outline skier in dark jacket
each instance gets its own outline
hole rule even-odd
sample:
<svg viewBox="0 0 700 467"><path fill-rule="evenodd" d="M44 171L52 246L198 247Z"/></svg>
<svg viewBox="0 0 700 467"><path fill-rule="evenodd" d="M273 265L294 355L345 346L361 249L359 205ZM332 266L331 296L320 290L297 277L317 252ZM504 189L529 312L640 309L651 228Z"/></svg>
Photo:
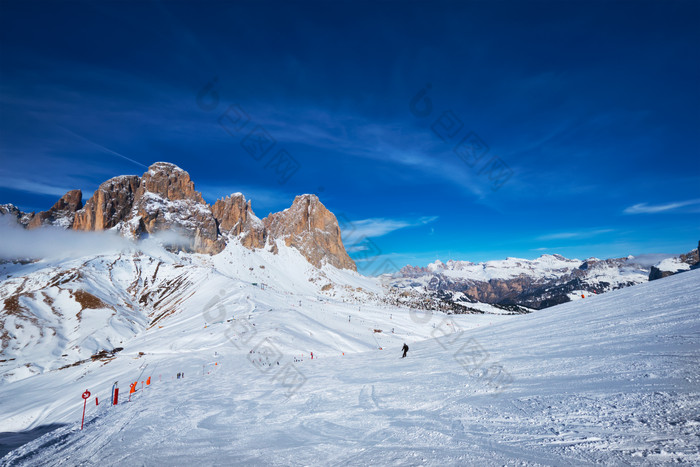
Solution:
<svg viewBox="0 0 700 467"><path fill-rule="evenodd" d="M402 358L405 358L409 349L405 342L402 349L403 350L403 354Z"/></svg>

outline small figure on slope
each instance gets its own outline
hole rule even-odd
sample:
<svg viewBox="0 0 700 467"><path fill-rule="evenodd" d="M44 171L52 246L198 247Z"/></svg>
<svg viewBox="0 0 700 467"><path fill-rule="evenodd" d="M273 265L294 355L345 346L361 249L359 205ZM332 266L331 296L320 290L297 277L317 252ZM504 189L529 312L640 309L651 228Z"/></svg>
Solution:
<svg viewBox="0 0 700 467"><path fill-rule="evenodd" d="M403 351L402 359L403 358L405 358L409 349L409 348L405 342L402 349Z"/></svg>

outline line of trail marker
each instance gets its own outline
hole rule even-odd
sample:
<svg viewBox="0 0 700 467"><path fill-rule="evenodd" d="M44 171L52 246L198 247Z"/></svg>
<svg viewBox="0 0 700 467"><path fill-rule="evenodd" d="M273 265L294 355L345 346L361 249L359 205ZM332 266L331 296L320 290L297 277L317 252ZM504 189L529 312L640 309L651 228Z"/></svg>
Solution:
<svg viewBox="0 0 700 467"><path fill-rule="evenodd" d="M81 425L81 431L83 428L84 424L84 420L86 405L87 399L90 397L91 393L86 388L86 390L82 395L83 400L84 398L84 406Z"/></svg>
<svg viewBox="0 0 700 467"><path fill-rule="evenodd" d="M117 405L118 399L118 389L117 387L118 381L115 381L112 387L112 394L111 392L112 401L113 405ZM115 395L115 391L116 389L116 393Z"/></svg>

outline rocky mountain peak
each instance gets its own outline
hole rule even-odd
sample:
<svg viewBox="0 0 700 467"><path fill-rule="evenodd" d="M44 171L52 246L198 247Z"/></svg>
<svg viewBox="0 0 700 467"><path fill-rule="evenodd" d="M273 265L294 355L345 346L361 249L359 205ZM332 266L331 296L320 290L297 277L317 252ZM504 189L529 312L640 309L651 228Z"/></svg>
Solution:
<svg viewBox="0 0 700 467"><path fill-rule="evenodd" d="M30 229L46 225L53 225L68 228L73 224L76 211L82 208L82 194L81 190L71 190L61 197L49 210L40 212L32 216L27 225Z"/></svg>
<svg viewBox="0 0 700 467"><path fill-rule="evenodd" d="M249 248L263 248L266 242L267 234L263 223L254 213L251 206L251 201L246 201L245 196L240 193L235 193L227 197L217 200L211 209L214 216L218 223L220 232L239 237L242 244Z"/></svg>
<svg viewBox="0 0 700 467"><path fill-rule="evenodd" d="M149 167L148 171L143 174L138 198L145 192L154 193L166 199L171 200L190 199L203 204L205 203L200 193L196 191L188 173L172 163L162 162L156 162Z"/></svg>
<svg viewBox="0 0 700 467"><path fill-rule="evenodd" d="M102 183L86 203L84 208L76 212L72 228L76 230L104 230L112 228L127 220L131 212L136 192L140 188L141 179L137 176L119 176L108 180Z"/></svg>
<svg viewBox="0 0 700 467"><path fill-rule="evenodd" d="M321 266L324 261L338 268L356 270L356 266L347 253L342 242L340 229L336 217L322 204L317 196L312 194L304 194L296 197L291 207L281 212L271 214L263 220L266 229L270 238L275 239L284 239L286 245L294 247L300 251L310 263L317 267Z"/></svg>
<svg viewBox="0 0 700 467"><path fill-rule="evenodd" d="M0 204L0 216L8 216L15 219L18 223L24 213L12 203Z"/></svg>
<svg viewBox="0 0 700 467"><path fill-rule="evenodd" d="M269 244L274 253L277 239L283 239L287 245L296 248L314 265L319 267L326 262L339 268L356 270L356 266L345 250L336 217L322 204L316 195L308 194L297 196L291 207L279 213L272 214L262 221L254 213L250 203L240 192L221 199L212 206L206 203L186 171L172 163L156 162L141 176L129 175L115 177L102 183L86 203L82 206L82 194L79 189L68 192L50 210L35 214L25 214L12 204L0 205L0 215L11 217L20 225L31 228L49 224L85 231L113 229L132 239L163 231L172 231L179 234L179 241L170 248L193 252L215 254L221 252L229 239L235 236L247 249L264 248Z"/></svg>

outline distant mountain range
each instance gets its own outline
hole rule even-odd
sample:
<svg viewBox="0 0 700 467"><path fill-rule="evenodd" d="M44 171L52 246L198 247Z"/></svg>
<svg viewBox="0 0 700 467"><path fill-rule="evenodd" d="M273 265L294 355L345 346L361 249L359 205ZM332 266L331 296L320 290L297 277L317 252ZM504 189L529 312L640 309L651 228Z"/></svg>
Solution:
<svg viewBox="0 0 700 467"><path fill-rule="evenodd" d="M596 258L590 258L586 260L568 259L559 255L545 255L533 260L510 258L504 260L475 263L464 261L435 262L425 267L406 266L386 281L399 302L419 303L427 297L473 309L472 304L480 302L495 305L514 312L527 311L522 308L541 309L569 301L661 278L699 266L698 248L686 254L675 257L652 255L601 260Z"/></svg>

